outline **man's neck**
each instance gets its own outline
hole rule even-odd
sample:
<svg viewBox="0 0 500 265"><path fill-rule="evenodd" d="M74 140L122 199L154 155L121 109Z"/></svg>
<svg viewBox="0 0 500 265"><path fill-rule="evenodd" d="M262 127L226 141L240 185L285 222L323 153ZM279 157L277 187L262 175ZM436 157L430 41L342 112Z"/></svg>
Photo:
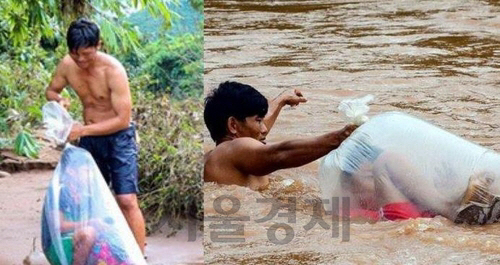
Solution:
<svg viewBox="0 0 500 265"><path fill-rule="evenodd" d="M216 146L217 146L225 142L233 140L237 138L238 137L234 136L227 135L220 140L216 142Z"/></svg>
<svg viewBox="0 0 500 265"><path fill-rule="evenodd" d="M88 67L84 68L79 68L82 70L87 73L90 73L98 67L101 61L100 60L101 57L99 56L101 55L100 52L97 52L97 54L94 60L90 63Z"/></svg>

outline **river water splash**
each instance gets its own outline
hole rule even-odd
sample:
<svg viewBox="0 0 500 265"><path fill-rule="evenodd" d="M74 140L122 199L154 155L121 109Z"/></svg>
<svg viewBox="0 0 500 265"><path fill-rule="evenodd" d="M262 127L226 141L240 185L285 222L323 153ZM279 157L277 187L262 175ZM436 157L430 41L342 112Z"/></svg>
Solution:
<svg viewBox="0 0 500 265"><path fill-rule="evenodd" d="M388 111L401 111L421 118L463 138L500 152L500 77L500 3L496 1L254 1L219 1L205 0L205 90L209 91L223 81L232 80L250 84L271 99L285 89L300 88L309 101L305 104L283 110L268 137L270 142L316 135L341 128L344 124L337 110L338 103L345 98L373 94L376 98L371 107L369 116ZM333 238L331 230L327 230L318 225L309 230L304 228L312 218L313 208L311 202L317 201L320 195L317 178L318 162L298 168L279 171L273 174L270 188L259 193L242 187L208 184L204 187L206 216L217 215L212 202L220 195L232 195L241 202L241 208L233 216L248 216L251 220L244 222L244 243L215 243L209 237L215 230L208 227L217 221L205 221L205 261L215 264L328 264L332 263L355 264L389 263L422 264L434 263L451 264L483 264L500 263L500 224L478 227L458 226L441 217L395 222L351 223L349 242L342 242L341 237ZM272 243L266 234L273 224L287 222L286 218L277 216L271 220L258 223L254 221L267 215L271 209L271 204L257 203L258 198L268 198L285 203L290 196L297 200L296 223L288 224L294 229L294 238L290 243L282 245ZM205 131L205 150L213 149L213 144Z"/></svg>

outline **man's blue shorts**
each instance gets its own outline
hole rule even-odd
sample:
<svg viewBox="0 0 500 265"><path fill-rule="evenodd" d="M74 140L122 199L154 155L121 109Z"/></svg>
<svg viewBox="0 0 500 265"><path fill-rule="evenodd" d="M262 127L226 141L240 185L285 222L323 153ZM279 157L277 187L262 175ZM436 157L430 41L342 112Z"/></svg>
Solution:
<svg viewBox="0 0 500 265"><path fill-rule="evenodd" d="M109 135L99 136L88 136L80 138L79 147L83 148L90 152L98 166L106 182L111 185L116 195L135 193L136 195L139 191L138 186L138 168L137 163L138 155L138 151L135 139L135 125L132 124L127 128Z"/></svg>

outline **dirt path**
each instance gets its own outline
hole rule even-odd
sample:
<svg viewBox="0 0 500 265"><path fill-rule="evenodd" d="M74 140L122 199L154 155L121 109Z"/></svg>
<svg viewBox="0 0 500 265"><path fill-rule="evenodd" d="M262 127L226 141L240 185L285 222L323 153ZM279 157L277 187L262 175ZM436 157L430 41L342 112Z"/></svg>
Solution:
<svg viewBox="0 0 500 265"><path fill-rule="evenodd" d="M41 232L40 218L45 192L52 174L52 170L33 170L14 174L10 177L0 179L0 264L5 265L17 265L22 264L23 260L31 251L33 238L36 237L36 246L37 250L41 250L40 236ZM203 250L201 232L197 237L195 242L187 242L188 234L186 230L182 230L173 237L167 238L162 235L156 235L147 238L148 245L146 251L148 258L148 264L152 265L171 264L184 264L203 263Z"/></svg>

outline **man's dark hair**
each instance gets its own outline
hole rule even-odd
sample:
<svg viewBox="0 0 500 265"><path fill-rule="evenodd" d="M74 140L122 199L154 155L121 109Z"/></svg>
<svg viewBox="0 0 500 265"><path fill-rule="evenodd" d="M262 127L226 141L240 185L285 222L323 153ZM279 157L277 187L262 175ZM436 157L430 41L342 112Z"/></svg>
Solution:
<svg viewBox="0 0 500 265"><path fill-rule="evenodd" d="M212 138L216 143L227 135L227 121L232 116L238 120L243 121L248 117L255 116L264 117L268 110L268 102L266 98L252 86L235 82L226 81L226 82L220 84L218 88L213 90L205 99L204 120Z"/></svg>
<svg viewBox="0 0 500 265"><path fill-rule="evenodd" d="M99 44L100 36L100 31L98 25L88 20L82 18L72 22L69 27L67 33L67 45L70 52L76 52L79 48L95 47Z"/></svg>

